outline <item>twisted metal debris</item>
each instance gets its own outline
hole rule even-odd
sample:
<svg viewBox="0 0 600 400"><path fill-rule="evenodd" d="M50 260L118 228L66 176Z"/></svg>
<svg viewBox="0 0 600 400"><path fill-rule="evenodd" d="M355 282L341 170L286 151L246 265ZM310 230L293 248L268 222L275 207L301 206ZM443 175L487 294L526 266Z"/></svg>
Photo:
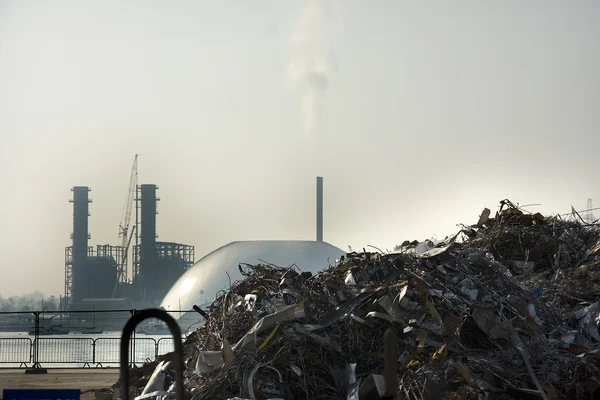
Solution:
<svg viewBox="0 0 600 400"><path fill-rule="evenodd" d="M600 232L595 226L524 213L507 200L493 219L485 211L476 225L464 226L460 233L439 243L407 243L396 253L350 253L331 268L315 276L292 269L264 265L240 266L246 279L235 283L210 306L205 324L184 343L187 372L186 388L193 399L362 399L379 398L384 387L383 364L383 335L390 326L397 332L398 361L397 366L398 399L584 399L593 396L600 382L599 323L600 317ZM141 388L155 364L137 371Z"/></svg>

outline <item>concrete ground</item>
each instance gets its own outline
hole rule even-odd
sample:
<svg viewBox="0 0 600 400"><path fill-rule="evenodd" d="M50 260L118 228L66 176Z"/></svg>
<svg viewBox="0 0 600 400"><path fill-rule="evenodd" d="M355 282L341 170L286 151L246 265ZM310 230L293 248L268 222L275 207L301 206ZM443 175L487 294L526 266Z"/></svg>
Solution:
<svg viewBox="0 0 600 400"><path fill-rule="evenodd" d="M119 378L119 369L99 369L55 370L49 369L47 374L25 374L23 370L0 370L0 399L2 389L34 389L38 388L59 389L81 389L81 400L95 400L94 390L107 389L117 382Z"/></svg>

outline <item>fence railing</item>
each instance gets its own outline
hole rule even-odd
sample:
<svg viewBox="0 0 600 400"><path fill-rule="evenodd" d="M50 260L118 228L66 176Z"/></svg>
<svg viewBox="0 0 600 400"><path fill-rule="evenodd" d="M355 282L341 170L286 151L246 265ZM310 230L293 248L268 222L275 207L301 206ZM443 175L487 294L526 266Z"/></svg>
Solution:
<svg viewBox="0 0 600 400"><path fill-rule="evenodd" d="M34 311L0 312L0 368L30 367L37 369L46 366L71 368L92 367L118 367L120 360L120 337L111 337L121 331L128 320L140 310L133 309L119 310L103 310ZM172 337L160 338L156 336L171 335L163 323L157 319L158 324L151 321L137 329L130 342L130 364L135 365L156 360L158 356L171 352L174 348ZM184 334L202 321L196 310L169 310L177 316L181 329ZM10 332L21 334L27 333L30 337L10 337Z"/></svg>
<svg viewBox="0 0 600 400"><path fill-rule="evenodd" d="M0 367L27 367L31 364L44 365L53 364L51 365L81 368L86 367L103 367L118 366L120 359L119 347L121 338L117 337L103 337L101 338L39 338L33 340L29 338L0 338ZM131 349L133 364L142 364L149 361L155 361L159 356L173 351L173 338L142 338L136 337L131 340Z"/></svg>

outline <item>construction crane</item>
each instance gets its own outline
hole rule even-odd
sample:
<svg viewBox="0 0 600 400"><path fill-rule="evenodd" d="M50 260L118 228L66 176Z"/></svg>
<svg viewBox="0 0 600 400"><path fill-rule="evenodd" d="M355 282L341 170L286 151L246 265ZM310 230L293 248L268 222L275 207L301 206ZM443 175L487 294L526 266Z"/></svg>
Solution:
<svg viewBox="0 0 600 400"><path fill-rule="evenodd" d="M124 258L123 262L126 267L127 263L127 255L132 235L129 235L129 230L131 219L133 206L135 199L138 177L137 164L138 156L136 153L130 175L129 184L126 201L119 226L119 238L121 238L121 246L125 248L124 253ZM119 282L125 282L127 279L127 268L125 267L124 271L120 271L118 279Z"/></svg>

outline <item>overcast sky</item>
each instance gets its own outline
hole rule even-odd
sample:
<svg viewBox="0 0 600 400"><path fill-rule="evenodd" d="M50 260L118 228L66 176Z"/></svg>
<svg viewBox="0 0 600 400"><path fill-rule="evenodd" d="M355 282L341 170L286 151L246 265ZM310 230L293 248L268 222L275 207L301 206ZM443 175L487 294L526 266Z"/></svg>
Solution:
<svg viewBox="0 0 600 400"><path fill-rule="evenodd" d="M456 223L475 223L483 206L495 210L501 199L543 205L532 209L544 212L569 212L571 204L584 208L589 197L600 203L600 1L561 1L455 1L345 0L331 8L318 4L307 10L309 0L197 1L164 1L0 0L0 294L6 296L39 290L49 295L64 293L64 250L72 230L71 186L91 186L90 244L118 244L118 226L125 200L130 169L135 154L139 152L139 181L159 185L158 240L195 244L197 259L219 246L238 239L314 239L315 175L325 176L325 240L341 248L375 245L387 249L403 241L448 235L456 230Z"/></svg>

